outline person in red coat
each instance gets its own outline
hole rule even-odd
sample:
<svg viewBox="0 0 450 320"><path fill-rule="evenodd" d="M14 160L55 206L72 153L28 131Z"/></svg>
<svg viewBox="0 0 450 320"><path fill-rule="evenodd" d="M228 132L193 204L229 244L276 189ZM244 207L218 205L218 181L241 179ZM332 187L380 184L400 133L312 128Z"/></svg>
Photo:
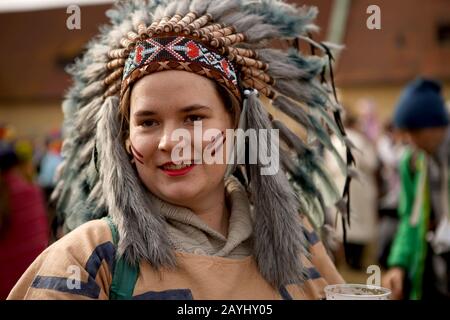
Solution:
<svg viewBox="0 0 450 320"><path fill-rule="evenodd" d="M23 273L38 255L45 249L48 244L48 224L43 195L40 188L26 179L23 175L19 168L19 160L12 147L0 141L0 187L0 299L6 299L7 295Z"/></svg>

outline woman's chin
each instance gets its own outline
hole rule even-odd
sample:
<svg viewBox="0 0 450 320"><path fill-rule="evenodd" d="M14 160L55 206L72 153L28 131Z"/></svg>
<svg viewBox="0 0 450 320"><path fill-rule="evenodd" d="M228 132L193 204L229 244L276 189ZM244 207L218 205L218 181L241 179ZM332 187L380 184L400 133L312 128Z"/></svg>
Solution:
<svg viewBox="0 0 450 320"><path fill-rule="evenodd" d="M186 206L194 202L198 193L193 187L185 187L183 188L171 188L168 190L159 190L159 195L163 200L176 205L182 206Z"/></svg>

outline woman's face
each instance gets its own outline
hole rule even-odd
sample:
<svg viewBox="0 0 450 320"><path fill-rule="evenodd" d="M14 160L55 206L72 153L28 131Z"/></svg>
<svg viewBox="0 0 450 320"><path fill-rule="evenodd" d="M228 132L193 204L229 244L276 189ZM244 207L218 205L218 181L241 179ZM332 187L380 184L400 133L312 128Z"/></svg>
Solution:
<svg viewBox="0 0 450 320"><path fill-rule="evenodd" d="M177 71L173 70L155 73L145 76L136 83L132 89L130 100L130 137L131 147L139 177L151 192L165 201L182 206L191 207L206 197L211 196L213 192L223 192L223 179L226 168L225 162L210 164L205 163L193 164L195 153L203 155L206 148L211 148L211 140L194 143L194 122L200 121L202 126L202 134L209 129L217 129L225 134L225 130L233 127L231 116L227 111L214 83L205 77L184 71ZM187 143L187 148L192 152L179 152L180 142L179 138L172 139L173 132L178 129L185 129L184 133L189 132L190 139ZM187 165L174 166L178 159L174 159L171 154L175 147L176 153ZM218 147L217 152L225 155L225 145Z"/></svg>

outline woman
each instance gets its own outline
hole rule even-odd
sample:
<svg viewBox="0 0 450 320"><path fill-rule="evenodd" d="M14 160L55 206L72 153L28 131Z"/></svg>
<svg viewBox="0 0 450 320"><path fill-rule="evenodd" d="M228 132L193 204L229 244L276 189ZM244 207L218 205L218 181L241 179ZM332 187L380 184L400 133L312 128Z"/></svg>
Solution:
<svg viewBox="0 0 450 320"><path fill-rule="evenodd" d="M304 57L294 50L288 53L273 49L261 49L268 40L308 33L315 10L299 10L276 1L253 3L230 1L174 1L151 3L129 2L108 13L113 23L90 47L84 58L72 70L76 83L63 107L66 113L66 138L63 149L65 160L55 194L68 231L75 229L50 247L33 263L10 294L11 299L322 299L324 285L343 281L328 257L316 233L301 212L309 211L312 222L321 221L312 212L320 203L320 194L313 181L313 174L319 174L329 184L311 150L279 121L268 115L258 97L258 93L271 99L274 105L310 129L329 146L329 139L317 116L304 112L299 103L316 108L338 130L326 111L333 107L317 78L327 61L314 57ZM258 161L252 161L255 146L225 133L236 128L257 133ZM282 170L271 170L259 155L267 155L281 153ZM260 133L275 128L279 129L284 145L278 151L276 140L261 138ZM200 125L203 135L198 139L196 130ZM299 200L294 190L302 192ZM207 157L217 160L209 163Z"/></svg>

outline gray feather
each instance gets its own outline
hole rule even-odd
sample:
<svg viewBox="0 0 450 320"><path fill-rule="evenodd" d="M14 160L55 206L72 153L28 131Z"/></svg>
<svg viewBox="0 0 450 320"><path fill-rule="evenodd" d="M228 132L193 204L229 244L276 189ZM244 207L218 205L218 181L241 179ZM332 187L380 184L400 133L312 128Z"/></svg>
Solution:
<svg viewBox="0 0 450 320"><path fill-rule="evenodd" d="M236 0L211 0L207 10L209 14L210 14L214 17L213 18L217 20L217 18L221 16L226 15L229 11L239 9L240 5L240 1Z"/></svg>
<svg viewBox="0 0 450 320"><path fill-rule="evenodd" d="M190 5L189 10L198 13L199 15L203 15L207 9L210 2L211 1L203 0L193 0Z"/></svg>

